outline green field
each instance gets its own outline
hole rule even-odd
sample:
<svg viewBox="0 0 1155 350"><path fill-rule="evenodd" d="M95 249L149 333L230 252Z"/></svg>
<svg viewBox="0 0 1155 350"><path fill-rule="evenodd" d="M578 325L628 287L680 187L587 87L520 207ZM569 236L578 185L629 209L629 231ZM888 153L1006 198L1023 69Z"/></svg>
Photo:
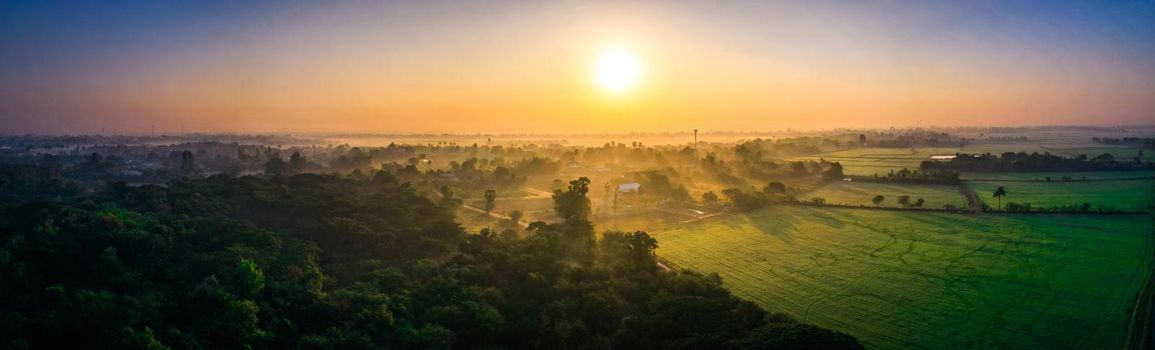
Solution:
<svg viewBox="0 0 1155 350"><path fill-rule="evenodd" d="M1143 211L1155 207L1155 179L1143 180L1084 181L1020 182L998 180L984 181L967 181L968 185L977 193L979 198L989 206L996 207L999 202L991 196L998 186L1003 186L1009 194L1002 199L1002 203L1014 202L1020 204L1029 203L1034 207L1047 207L1085 203L1089 203L1093 209L1101 207L1111 209ZM1051 175L1056 180L1060 178Z"/></svg>
<svg viewBox="0 0 1155 350"><path fill-rule="evenodd" d="M802 320L853 334L870 348L1078 348L1109 349L1122 347L1130 308L1151 264L1152 240L1148 216L1002 215L971 216L958 214L780 206L748 214L721 216L654 233L660 244L658 254L681 268L719 273L732 291L771 310L786 312Z"/></svg>
<svg viewBox="0 0 1155 350"><path fill-rule="evenodd" d="M974 154L981 154L990 153L996 155L1000 155L1005 152L1046 153L1048 150L1039 144L1030 142L1009 142L1005 143L989 142L975 142L967 145L960 150L961 153Z"/></svg>
<svg viewBox="0 0 1155 350"><path fill-rule="evenodd" d="M958 152L958 148L942 148L923 147L919 148L859 148L829 152L790 159L794 160L817 160L822 159L833 162L839 162L844 168L844 172L848 175L855 175L868 176L877 174L882 175L905 168L914 170L919 169L920 163L925 160L929 160L931 156L940 155L952 155Z"/></svg>
<svg viewBox="0 0 1155 350"><path fill-rule="evenodd" d="M919 198L925 199L924 208L942 208L948 204L961 208L966 206L965 199L957 186L942 185L900 184L840 181L825 185L815 190L799 196L800 200L809 200L816 197L824 198L827 204L874 206L871 200L875 195L882 195L887 198L879 206L888 207L901 207L897 198L902 195L910 195L912 203Z"/></svg>

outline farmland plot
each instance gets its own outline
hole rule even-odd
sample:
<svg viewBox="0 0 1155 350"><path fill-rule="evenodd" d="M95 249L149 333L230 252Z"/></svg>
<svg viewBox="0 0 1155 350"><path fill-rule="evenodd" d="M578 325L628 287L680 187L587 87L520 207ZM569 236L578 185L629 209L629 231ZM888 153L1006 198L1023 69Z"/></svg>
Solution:
<svg viewBox="0 0 1155 350"><path fill-rule="evenodd" d="M856 182L838 182L825 185L813 191L800 195L799 199L807 201L817 197L823 198L827 204L873 206L871 199L877 195L883 195L886 199L879 205L885 207L902 207L898 202L899 196L905 195L910 196L911 203L922 197L925 201L923 208L942 208L947 204L957 207L965 207L966 203L958 187L949 185L934 185L910 184Z"/></svg>
<svg viewBox="0 0 1155 350"><path fill-rule="evenodd" d="M919 169L920 163L937 155L952 155L958 152L958 148L945 148L921 147L919 148L860 148L828 152L809 156L795 158L790 160L817 160L821 159L842 164L847 175L855 175L868 176L877 174L882 175L905 168L913 170Z"/></svg>
<svg viewBox="0 0 1155 350"><path fill-rule="evenodd" d="M1094 209L1100 207L1112 209L1143 211L1155 207L1155 179L1096 181L1074 181L1068 182L1058 181L1059 177L1052 177L1053 181L1030 181L1026 182L999 180L967 180L969 185L987 205L994 207L998 205L996 199L991 196L998 186L1003 186L1009 194L1002 199L1002 203L1014 202L1020 204L1029 203L1034 207L1047 207L1087 203ZM1121 176L1131 172L1112 172Z"/></svg>
<svg viewBox="0 0 1155 350"><path fill-rule="evenodd" d="M1148 216L996 215L972 216L968 215L781 206L748 214L718 217L655 234L660 246L658 254L682 268L719 273L732 291L773 311L787 312L802 320L853 334L870 348L1121 348L1137 291L1144 282L1151 263L1152 242Z"/></svg>

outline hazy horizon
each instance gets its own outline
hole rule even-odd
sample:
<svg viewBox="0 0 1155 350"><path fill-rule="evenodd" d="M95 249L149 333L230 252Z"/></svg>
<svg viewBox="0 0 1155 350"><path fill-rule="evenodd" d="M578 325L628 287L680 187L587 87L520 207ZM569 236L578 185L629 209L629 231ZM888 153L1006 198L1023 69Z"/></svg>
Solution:
<svg viewBox="0 0 1155 350"><path fill-rule="evenodd" d="M813 129L850 128L1071 125L1107 126L1149 123L1155 115L1155 5L1151 0L1120 3L1060 2L954 3L936 2L839 3L835 2L622 3L592 2L386 3L234 2L159 3L15 2L0 5L0 26L0 133L88 134L117 129L119 133L292 133L315 132L421 133L571 133ZM638 67L628 72L628 88L612 89L595 80L595 64L610 49L623 48Z"/></svg>

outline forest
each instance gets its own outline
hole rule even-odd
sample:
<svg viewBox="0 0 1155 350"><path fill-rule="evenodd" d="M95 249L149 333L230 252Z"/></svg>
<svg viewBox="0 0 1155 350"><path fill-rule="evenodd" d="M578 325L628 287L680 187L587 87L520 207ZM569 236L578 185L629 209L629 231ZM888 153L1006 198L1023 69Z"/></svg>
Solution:
<svg viewBox="0 0 1155 350"><path fill-rule="evenodd" d="M300 349L446 348L601 348L854 349L862 346L850 335L795 321L790 315L768 312L729 293L718 275L667 269L658 265L654 252L660 243L644 231L596 233L590 220L589 179L581 178L552 193L558 222L534 222L525 230L485 231L468 235L455 220L454 211L435 203L386 170L368 176L301 174L290 176L245 176L219 175L173 181L162 185L129 186L119 182L85 196L31 167L4 167L0 188L0 284L0 348L36 348L201 349L205 348Z"/></svg>

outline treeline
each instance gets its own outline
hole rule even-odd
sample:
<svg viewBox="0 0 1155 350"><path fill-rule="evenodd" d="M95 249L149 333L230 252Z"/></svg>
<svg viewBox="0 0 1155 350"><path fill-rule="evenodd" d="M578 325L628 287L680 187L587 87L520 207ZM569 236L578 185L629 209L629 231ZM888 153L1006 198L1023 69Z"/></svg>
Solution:
<svg viewBox="0 0 1155 350"><path fill-rule="evenodd" d="M655 261L656 240L644 232L595 234L589 219L588 179L579 179L554 195L559 224L533 223L529 231L482 232L474 235L464 233L450 212L427 199L386 171L358 177L308 174L271 178L218 176L139 188L117 184L94 196L54 202L28 200L0 202L0 320L0 348L67 348L186 349L219 348L284 349L460 348L642 348L819 349L862 348L851 336L797 322L782 314L771 314L728 293L716 275L663 271ZM8 195L17 184L0 187Z"/></svg>
<svg viewBox="0 0 1155 350"><path fill-rule="evenodd" d="M728 200L731 208L738 211L751 211L766 207L781 202L795 202L798 189L785 186L782 182L773 181L768 183L759 190L754 188L747 192L737 188L728 188L721 191ZM717 196L711 192L707 192L703 194L703 202L709 204L717 202Z"/></svg>
<svg viewBox="0 0 1155 350"><path fill-rule="evenodd" d="M1095 207L1088 203L1073 204L1065 205L1055 205L1047 207L1038 206L1034 206L1030 203L1023 203L1009 202L1001 209L1006 212L1025 213L1031 212L1044 213L1110 213L1114 214L1119 213L1130 213L1126 211L1115 208L1099 205ZM988 206L987 210L991 209Z"/></svg>
<svg viewBox="0 0 1155 350"><path fill-rule="evenodd" d="M1124 138L1093 137L1092 140L1098 143L1112 145L1139 145L1146 149L1155 149L1155 138L1124 137Z"/></svg>
<svg viewBox="0 0 1155 350"><path fill-rule="evenodd" d="M1105 153L1092 158L1083 155L1073 158L1049 154L1019 152L1019 153L1008 152L998 156L990 154L974 155L963 153L956 154L956 157L948 161L923 161L920 165L920 170L927 172L1017 172L1052 171L1089 171L1112 170L1144 170L1155 169L1155 164L1149 162L1145 164L1138 160L1118 162L1111 154Z"/></svg>
<svg viewBox="0 0 1155 350"><path fill-rule="evenodd" d="M74 182L59 177L59 171L48 167L32 164L0 163L0 203L13 202L34 198L39 199L45 198L56 199L64 197L73 197L83 193L83 188Z"/></svg>
<svg viewBox="0 0 1155 350"><path fill-rule="evenodd" d="M916 130L899 134L883 132L879 132L859 135L859 140L862 146L893 148L928 147L961 147L967 145L969 141L965 138L961 137L957 137L944 132L936 132L930 131Z"/></svg>
<svg viewBox="0 0 1155 350"><path fill-rule="evenodd" d="M870 176L852 176L848 178L854 181L894 183L929 184L957 184L961 181L959 172L950 170L940 169L912 170L907 168L903 168L897 171L891 170L886 174L882 175L874 174Z"/></svg>

